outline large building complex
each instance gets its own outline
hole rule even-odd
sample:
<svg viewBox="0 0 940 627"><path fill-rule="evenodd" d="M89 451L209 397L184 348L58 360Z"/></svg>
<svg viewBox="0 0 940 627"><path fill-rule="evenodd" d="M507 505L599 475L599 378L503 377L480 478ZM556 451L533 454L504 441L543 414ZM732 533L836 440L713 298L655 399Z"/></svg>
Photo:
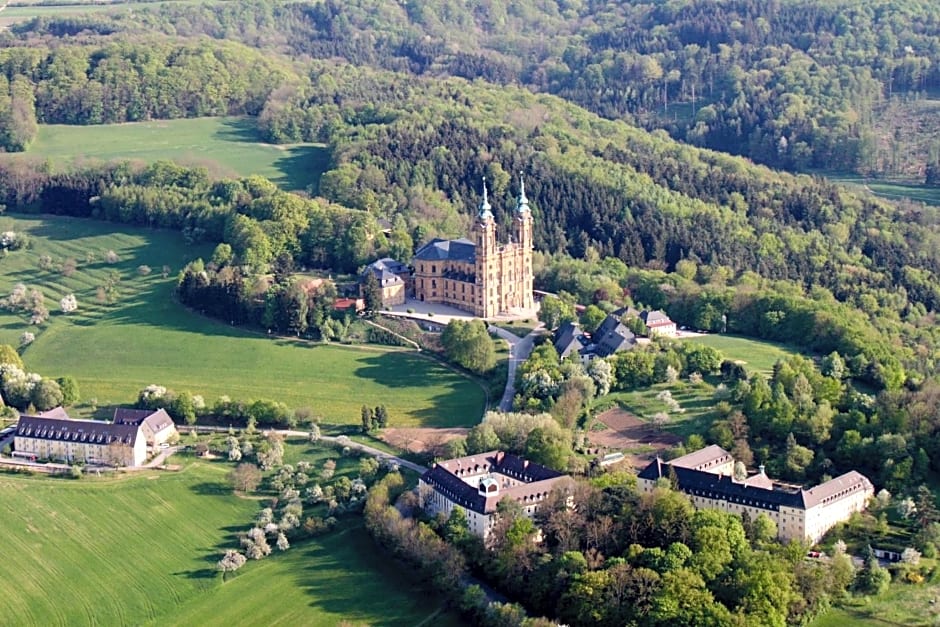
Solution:
<svg viewBox="0 0 940 627"><path fill-rule="evenodd" d="M470 531L486 540L496 521L497 504L504 498L510 498L518 502L526 516L533 517L538 510L541 502L555 489L568 486L572 480L568 476L517 456L500 451L490 452L458 458L436 463L419 479L419 492L422 496L424 509L431 514L441 513L448 517L454 507L461 507L466 510Z"/></svg>
<svg viewBox="0 0 940 627"><path fill-rule="evenodd" d="M752 519L763 513L776 523L779 539L817 542L835 525L848 519L852 513L863 511L874 492L872 484L866 477L855 471L849 472L810 489L776 482L767 477L762 467L756 475L734 478L734 461L730 453L716 446L711 446L667 463L657 458L639 474L638 485L641 492L651 492L660 478L671 478L677 488L689 496L696 507L722 510L737 515L747 513Z"/></svg>
<svg viewBox="0 0 940 627"><path fill-rule="evenodd" d="M19 456L33 456L38 459L46 459L71 463L94 463L118 466L141 466L149 455L177 434L173 419L162 409L156 411L116 409L113 422L71 419L61 407L35 416L20 416L14 438L14 451Z"/></svg>
<svg viewBox="0 0 940 627"><path fill-rule="evenodd" d="M504 313L533 311L533 281L532 260L533 238L532 215L525 192L524 182L520 181L520 193L515 206L511 238L509 242L498 243L495 223L484 180L483 197L473 229L473 240L463 239L451 240L435 239L421 247L416 253L413 261L415 297L420 301L445 304L467 311L479 317L488 318Z"/></svg>

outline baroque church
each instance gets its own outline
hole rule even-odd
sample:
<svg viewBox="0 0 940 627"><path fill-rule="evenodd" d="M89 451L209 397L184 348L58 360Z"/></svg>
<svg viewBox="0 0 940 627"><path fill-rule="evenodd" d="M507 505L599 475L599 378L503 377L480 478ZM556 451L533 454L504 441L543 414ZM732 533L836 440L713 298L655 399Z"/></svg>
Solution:
<svg viewBox="0 0 940 627"><path fill-rule="evenodd" d="M444 304L467 311L479 317L488 318L503 314L528 312L534 310L532 261L533 239L532 214L525 194L524 181L520 180L520 192L515 205L511 238L506 242L498 242L495 222L484 178L482 200L473 226L472 241L465 238L453 240L433 239L417 251L412 262L415 298L424 302Z"/></svg>

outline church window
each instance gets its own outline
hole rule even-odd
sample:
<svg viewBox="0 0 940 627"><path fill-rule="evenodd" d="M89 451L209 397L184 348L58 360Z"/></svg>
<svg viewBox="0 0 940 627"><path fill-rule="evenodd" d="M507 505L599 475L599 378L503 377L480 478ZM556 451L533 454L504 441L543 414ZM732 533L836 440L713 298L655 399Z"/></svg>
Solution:
<svg viewBox="0 0 940 627"><path fill-rule="evenodd" d="M431 271L432 273L436 273L437 271L436 269L436 265L432 265L431 267Z"/></svg>

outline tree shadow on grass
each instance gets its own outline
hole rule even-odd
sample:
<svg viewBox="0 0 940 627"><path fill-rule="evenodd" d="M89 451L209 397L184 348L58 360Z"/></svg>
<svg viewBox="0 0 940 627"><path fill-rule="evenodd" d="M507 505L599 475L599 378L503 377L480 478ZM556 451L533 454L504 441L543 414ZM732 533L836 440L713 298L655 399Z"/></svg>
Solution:
<svg viewBox="0 0 940 627"><path fill-rule="evenodd" d="M310 188L313 195L319 194L320 177L329 168L330 160L330 153L326 147L314 145L298 145L282 148L282 155L275 160L273 165L282 174L273 181L287 191L302 190Z"/></svg>
<svg viewBox="0 0 940 627"><path fill-rule="evenodd" d="M208 496L231 495L232 491L232 486L223 482L202 482L192 485L190 488L194 493L203 496Z"/></svg>
<svg viewBox="0 0 940 627"><path fill-rule="evenodd" d="M205 553L198 559L208 565L207 567L173 573L174 576L180 576L189 579L210 579L220 577L220 573L216 565L227 550L239 547L239 535L247 531L248 526L238 526L232 525L220 528L225 534L224 539L213 547L206 547L198 550Z"/></svg>
<svg viewBox="0 0 940 627"><path fill-rule="evenodd" d="M213 134L213 138L223 141L241 143L256 143L261 142L261 138L254 120L249 118L228 118L222 122Z"/></svg>
<svg viewBox="0 0 940 627"><path fill-rule="evenodd" d="M388 557L382 550L377 548L364 529L357 527L344 532L327 535L310 542L296 545L289 550L302 552L304 568L292 569L296 585L310 597L309 606L316 611L344 617L355 622L380 622L384 625L413 625L420 621L420 617L431 612L437 604L430 606L428 602L430 593L402 564ZM342 573L342 584L329 573Z"/></svg>
<svg viewBox="0 0 940 627"><path fill-rule="evenodd" d="M371 355L360 361L365 364L354 372L358 378L367 379L387 388L422 388L425 394L429 388L437 388L441 392L430 397L430 407L414 409L410 412L423 427L442 427L471 426L479 422L483 414L485 397L479 386L461 375L413 353L394 352ZM383 399L363 399L367 404L381 403ZM395 415L390 420L395 424Z"/></svg>

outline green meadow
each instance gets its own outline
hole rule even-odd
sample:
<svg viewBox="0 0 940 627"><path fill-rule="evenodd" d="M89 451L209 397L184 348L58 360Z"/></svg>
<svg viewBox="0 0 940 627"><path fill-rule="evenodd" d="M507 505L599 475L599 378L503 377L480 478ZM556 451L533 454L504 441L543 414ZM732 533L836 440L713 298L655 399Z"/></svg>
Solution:
<svg viewBox="0 0 940 627"><path fill-rule="evenodd" d="M359 424L361 405L386 404L394 426L469 426L480 420L486 398L479 384L415 352L371 346L353 347L266 337L260 333L233 327L186 310L172 298L177 273L188 260L211 253L210 247L187 245L178 234L73 218L54 217L28 218L1 216L0 229L28 233L30 248L11 252L0 260L0 296L7 296L18 282L42 290L51 318L41 328L29 325L28 314L0 312L0 342L17 345L24 330L35 333L36 340L21 352L28 369L50 377L70 375L77 379L86 413L93 398L98 406L133 403L141 389L151 383L203 396L209 404L223 394L240 401L264 398L282 401L292 408L308 407L327 424ZM73 292L80 306L70 315L60 313L59 299ZM99 289L116 276L114 302L99 302ZM60 268L66 260L75 260L76 271L67 277ZM46 270L38 267L44 255L52 262ZM107 263L108 250L118 255L117 263ZM145 277L139 270L143 264L151 269Z"/></svg>
<svg viewBox="0 0 940 627"><path fill-rule="evenodd" d="M830 173L823 173L834 182L842 184L854 189L862 189L881 197L891 200L909 199L915 201L920 201L927 204L940 206L940 188L928 186L920 183L898 180L874 179L854 174Z"/></svg>
<svg viewBox="0 0 940 627"><path fill-rule="evenodd" d="M275 145L260 142L253 119L236 117L167 120L91 126L41 125L36 139L26 152L3 157L10 159L37 158L48 159L55 166L90 160L138 160L149 162L165 159L188 165L207 167L212 175L220 177L258 175L268 178L286 190L302 190L312 185L316 190L320 174L328 168L329 154L325 146L317 144Z"/></svg>
<svg viewBox="0 0 940 627"><path fill-rule="evenodd" d="M749 372L758 371L768 375L772 372L773 366L778 360L784 360L791 356L800 353L797 349L781 344L738 336L721 334L709 334L683 340L713 347L721 352L724 359L741 362Z"/></svg>
<svg viewBox="0 0 940 627"><path fill-rule="evenodd" d="M328 535L295 544L287 553L276 553L262 562L250 562L223 583L215 565L224 549L238 547L237 533L246 530L260 506L257 500L234 497L227 475L230 463L197 461L186 464L180 473L151 471L115 478L85 478L79 481L10 475L0 476L0 519L8 549L0 563L0 575L8 592L0 597L2 623L12 625L272 624L335 625L343 621L381 625L459 624L434 601L409 572L377 551L357 519L341 521L341 527Z"/></svg>

